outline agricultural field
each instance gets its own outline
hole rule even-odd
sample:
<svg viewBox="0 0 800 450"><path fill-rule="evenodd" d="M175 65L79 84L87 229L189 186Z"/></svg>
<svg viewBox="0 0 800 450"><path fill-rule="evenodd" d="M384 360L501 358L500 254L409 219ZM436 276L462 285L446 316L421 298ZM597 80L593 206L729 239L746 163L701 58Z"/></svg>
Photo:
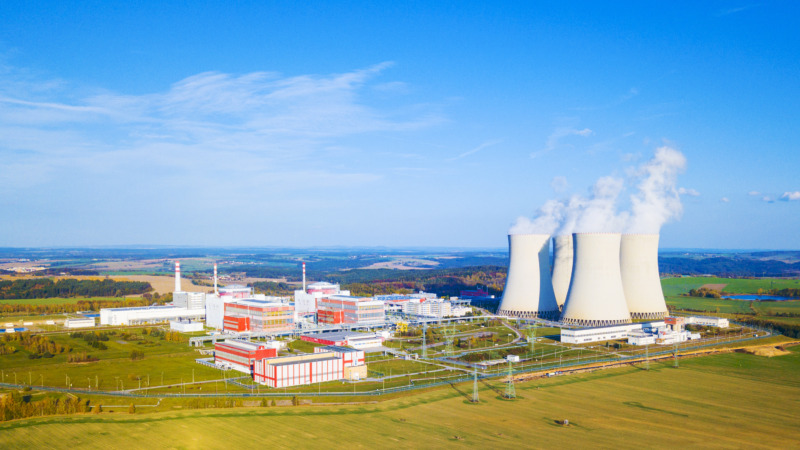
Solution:
<svg viewBox="0 0 800 450"><path fill-rule="evenodd" d="M498 380L480 384L480 404L470 404L471 383L398 398L375 404L187 410L166 403L166 411L142 414L146 407L138 407L134 416L124 412L33 418L0 424L0 445L4 448L93 447L116 447L123 443L126 448L198 447L215 448L252 445L255 441L287 447L341 447L368 446L418 448L422 442L426 447L479 446L495 448L596 446L624 448L647 446L663 448L687 447L754 447L777 448L795 447L800 433L800 412L795 408L800 399L800 354L798 347L790 347L788 354L769 358L745 353L733 353L683 360L679 369L671 368L671 363L651 364L651 370L629 367L542 379L516 384L517 399L509 401L501 398L504 387ZM568 427L559 423L568 419Z"/></svg>

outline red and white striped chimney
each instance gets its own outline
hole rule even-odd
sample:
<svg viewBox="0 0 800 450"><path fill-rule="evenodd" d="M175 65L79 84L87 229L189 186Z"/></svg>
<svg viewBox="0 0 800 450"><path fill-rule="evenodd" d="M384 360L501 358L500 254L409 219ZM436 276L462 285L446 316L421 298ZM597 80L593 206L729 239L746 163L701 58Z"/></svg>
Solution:
<svg viewBox="0 0 800 450"><path fill-rule="evenodd" d="M302 264L302 268L303 286L303 290L305 293L306 289L306 265L304 261Z"/></svg>
<svg viewBox="0 0 800 450"><path fill-rule="evenodd" d="M180 266L180 262L176 260L175 267L175 292L181 292L181 281Z"/></svg>

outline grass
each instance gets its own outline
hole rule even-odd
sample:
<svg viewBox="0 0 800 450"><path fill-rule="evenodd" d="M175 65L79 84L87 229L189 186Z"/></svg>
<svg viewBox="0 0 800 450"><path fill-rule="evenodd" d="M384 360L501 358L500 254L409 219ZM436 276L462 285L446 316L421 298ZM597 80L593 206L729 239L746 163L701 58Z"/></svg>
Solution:
<svg viewBox="0 0 800 450"><path fill-rule="evenodd" d="M800 427L796 406L800 398L800 354L795 347L790 355L768 358L736 353L681 361L680 369L670 368L671 363L652 364L649 371L631 367L544 379L517 385L518 398L512 402L500 399L503 386L500 382L481 383L480 404L469 404L466 399L471 393L471 383L374 404L300 407L243 408L188 411L175 409L158 413L129 415L123 412L37 418L0 424L0 444L3 448L98 447L154 448L171 447L230 448L260 442L288 447L398 447L402 448L467 446L500 448L537 447L576 447L597 446L625 448L648 446L664 448L713 446L783 448L796 446ZM556 423L568 418L568 428Z"/></svg>
<svg viewBox="0 0 800 450"><path fill-rule="evenodd" d="M722 284L726 285L723 291L728 293L743 294L756 294L759 288L765 290L773 288L777 289L790 288L800 288L800 280L796 279L769 278L753 279L738 279L711 277L683 277L679 278L666 278L662 280L662 288L666 296L673 296L682 294L706 284Z"/></svg>

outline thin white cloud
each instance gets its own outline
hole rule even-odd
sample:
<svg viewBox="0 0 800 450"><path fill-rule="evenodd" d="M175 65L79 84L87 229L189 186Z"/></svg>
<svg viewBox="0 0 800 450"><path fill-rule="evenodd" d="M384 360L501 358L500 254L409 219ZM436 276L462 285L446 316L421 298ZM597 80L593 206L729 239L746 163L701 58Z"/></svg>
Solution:
<svg viewBox="0 0 800 450"><path fill-rule="evenodd" d="M727 197L722 197L720 200L720 202L726 203L730 202L729 198Z"/></svg>
<svg viewBox="0 0 800 450"><path fill-rule="evenodd" d="M679 187L678 190L678 194L683 195L691 196L695 197L700 196L700 194L697 190L690 188Z"/></svg>
<svg viewBox="0 0 800 450"><path fill-rule="evenodd" d="M200 73L176 82L164 91L137 95L96 90L90 95L80 95L86 88L76 89L64 82L38 81L7 71L0 74L0 146L4 152L4 164L0 165L0 192L11 193L20 187L41 184L56 176L84 171L98 175L142 169L141 176L154 182L155 173L166 172L177 179L215 179L221 171L231 178L257 173L260 180L312 176L325 185L340 182L345 184L368 183L380 178L377 174L333 169L331 149L347 148L339 143L351 136L376 132L395 134L430 127L443 122L444 118L432 108L416 105L389 107L367 97L377 83L375 79L393 63L382 63L368 68L341 74L284 76L271 72L256 72L238 75L215 72Z"/></svg>
<svg viewBox="0 0 800 450"><path fill-rule="evenodd" d="M753 190L755 191L749 191L748 195L753 196L758 196L762 194L758 191Z"/></svg>
<svg viewBox="0 0 800 450"><path fill-rule="evenodd" d="M498 138L497 140L492 140L484 142L476 147L460 154L455 157L448 159L448 161L452 161L457 160L476 153L484 149L498 144L504 142Z"/></svg>
<svg viewBox="0 0 800 450"><path fill-rule="evenodd" d="M774 203L775 199L773 197L769 196L764 196L760 199L764 202L769 203Z"/></svg>
<svg viewBox="0 0 800 450"><path fill-rule="evenodd" d="M800 200L800 191L794 191L790 192L785 192L781 195L780 200L785 201L796 201Z"/></svg>
<svg viewBox="0 0 800 450"><path fill-rule="evenodd" d="M550 152L561 146L560 141L569 136L576 136L587 137L592 135L593 131L589 128L579 129L568 127L558 127L548 136L544 149L534 152L530 156L532 159Z"/></svg>
<svg viewBox="0 0 800 450"><path fill-rule="evenodd" d="M739 13L761 5L756 4L747 5L743 6L730 8L721 10L717 12L716 16L719 17Z"/></svg>

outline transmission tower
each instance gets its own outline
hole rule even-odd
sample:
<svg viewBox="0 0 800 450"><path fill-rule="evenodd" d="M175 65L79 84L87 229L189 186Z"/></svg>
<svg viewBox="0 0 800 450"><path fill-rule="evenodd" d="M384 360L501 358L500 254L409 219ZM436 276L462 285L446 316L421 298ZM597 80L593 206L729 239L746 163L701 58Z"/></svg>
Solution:
<svg viewBox="0 0 800 450"><path fill-rule="evenodd" d="M534 354L535 352L536 327L536 324L533 325L526 330L527 332L527 339L529 343L531 353Z"/></svg>
<svg viewBox="0 0 800 450"><path fill-rule="evenodd" d="M455 332L454 325L451 321L451 325L446 325L443 329L445 336L445 349L444 351L446 356L449 357L453 356L454 352L454 338Z"/></svg>
<svg viewBox="0 0 800 450"><path fill-rule="evenodd" d="M423 322L422 346L422 358L425 359L428 357L427 350L427 343L426 339L427 331L427 322Z"/></svg>
<svg viewBox="0 0 800 450"><path fill-rule="evenodd" d="M470 400L474 403L478 403L479 401L478 386L478 380L477 369L474 369L474 374L473 393L472 400Z"/></svg>
<svg viewBox="0 0 800 450"><path fill-rule="evenodd" d="M505 397L508 399L516 398L515 388L514 384L513 375L513 365L510 360L508 363L508 381L506 387Z"/></svg>
<svg viewBox="0 0 800 450"><path fill-rule="evenodd" d="M676 340L674 351L674 365L673 367L677 368L679 367L678 358L678 343Z"/></svg>
<svg viewBox="0 0 800 450"><path fill-rule="evenodd" d="M645 345L646 352L645 357L645 370L649 370L650 366L649 361L649 346L647 345Z"/></svg>

